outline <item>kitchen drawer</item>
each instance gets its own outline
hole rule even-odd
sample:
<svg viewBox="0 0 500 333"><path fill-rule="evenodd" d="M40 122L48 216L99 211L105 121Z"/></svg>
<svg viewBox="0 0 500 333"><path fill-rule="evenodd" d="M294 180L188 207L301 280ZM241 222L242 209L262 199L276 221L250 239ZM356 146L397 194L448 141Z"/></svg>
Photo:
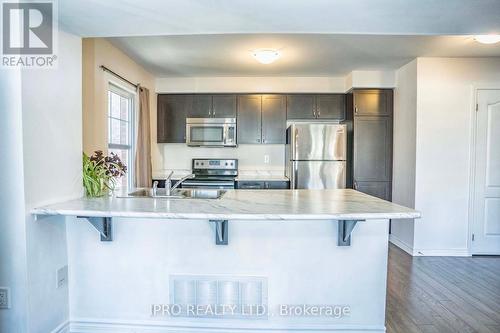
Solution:
<svg viewBox="0 0 500 333"><path fill-rule="evenodd" d="M289 189L290 187L289 181L238 181L236 184L236 188L239 189Z"/></svg>
<svg viewBox="0 0 500 333"><path fill-rule="evenodd" d="M265 182L263 181L237 181L236 184L236 188L239 189L265 189Z"/></svg>
<svg viewBox="0 0 500 333"><path fill-rule="evenodd" d="M266 181L265 184L265 188L268 189L289 189L290 187L290 182L288 181Z"/></svg>

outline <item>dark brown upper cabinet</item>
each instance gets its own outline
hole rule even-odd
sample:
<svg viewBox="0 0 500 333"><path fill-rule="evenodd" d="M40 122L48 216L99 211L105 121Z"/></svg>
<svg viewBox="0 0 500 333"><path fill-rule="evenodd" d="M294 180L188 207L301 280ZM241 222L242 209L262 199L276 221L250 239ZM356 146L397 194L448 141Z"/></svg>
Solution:
<svg viewBox="0 0 500 333"><path fill-rule="evenodd" d="M267 144L283 144L286 140L286 98L282 95L262 95L262 143Z"/></svg>
<svg viewBox="0 0 500 333"><path fill-rule="evenodd" d="M188 110L187 117L192 118L235 118L237 109L236 104L236 95L216 95L200 94L192 95L193 101L192 108Z"/></svg>
<svg viewBox="0 0 500 333"><path fill-rule="evenodd" d="M326 94L324 95L316 95L316 119L324 119L345 120L345 94Z"/></svg>
<svg viewBox="0 0 500 333"><path fill-rule="evenodd" d="M186 127L185 122L187 111L191 109L193 100L191 95L171 95L159 94L157 98L157 143L185 143L185 131Z"/></svg>
<svg viewBox="0 0 500 333"><path fill-rule="evenodd" d="M392 102L392 98L393 92L389 89L364 89L360 90L356 90L353 92L354 106L354 114L358 116L388 116L392 115L392 111L393 107Z"/></svg>
<svg viewBox="0 0 500 333"><path fill-rule="evenodd" d="M212 116L216 118L235 118L237 111L237 95L212 95Z"/></svg>
<svg viewBox="0 0 500 333"><path fill-rule="evenodd" d="M298 95L287 95L287 119L315 119L316 117L314 112L315 108L315 100L314 95L296 94Z"/></svg>
<svg viewBox="0 0 500 333"><path fill-rule="evenodd" d="M210 95L196 94L198 95L192 95L192 106L187 112L187 118L207 118L211 116L212 106L212 96Z"/></svg>
<svg viewBox="0 0 500 333"><path fill-rule="evenodd" d="M280 144L285 143L286 123L286 100L284 95L267 94L265 95L240 95L238 98L238 115L237 119L238 133L238 144Z"/></svg>
<svg viewBox="0 0 500 333"><path fill-rule="evenodd" d="M345 94L320 94L318 95L306 94L287 95L287 119L291 120L310 119L320 119L343 120L345 119Z"/></svg>
<svg viewBox="0 0 500 333"><path fill-rule="evenodd" d="M257 144L261 143L262 136L261 127L262 118L261 120L262 97L261 95L242 95L238 97L237 138L238 144Z"/></svg>

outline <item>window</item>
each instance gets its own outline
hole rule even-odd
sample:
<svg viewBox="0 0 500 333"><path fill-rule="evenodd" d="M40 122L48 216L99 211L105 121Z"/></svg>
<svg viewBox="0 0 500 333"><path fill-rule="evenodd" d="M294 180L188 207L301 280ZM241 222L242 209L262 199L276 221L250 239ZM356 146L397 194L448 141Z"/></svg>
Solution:
<svg viewBox="0 0 500 333"><path fill-rule="evenodd" d="M110 83L108 91L108 144L108 149L109 153L116 153L127 167L127 175L118 180L116 187L132 187L133 183L134 145L134 116L135 94Z"/></svg>

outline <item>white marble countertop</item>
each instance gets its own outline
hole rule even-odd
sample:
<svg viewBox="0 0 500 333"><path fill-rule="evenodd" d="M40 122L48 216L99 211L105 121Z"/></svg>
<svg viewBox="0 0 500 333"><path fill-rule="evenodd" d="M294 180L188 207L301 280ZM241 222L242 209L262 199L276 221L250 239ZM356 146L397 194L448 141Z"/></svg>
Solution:
<svg viewBox="0 0 500 333"><path fill-rule="evenodd" d="M419 218L420 213L412 209L376 198L351 189L337 190L230 190L220 199L186 199L146 198L118 198L114 197L98 198L83 198L49 205L33 209L31 213L35 215L57 215L103 217L122 217L174 219L255 220L353 220Z"/></svg>

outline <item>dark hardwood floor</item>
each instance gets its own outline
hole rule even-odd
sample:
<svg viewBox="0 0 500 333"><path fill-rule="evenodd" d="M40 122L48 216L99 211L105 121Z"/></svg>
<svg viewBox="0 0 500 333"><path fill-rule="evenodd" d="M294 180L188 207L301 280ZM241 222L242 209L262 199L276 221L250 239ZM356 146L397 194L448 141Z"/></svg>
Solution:
<svg viewBox="0 0 500 333"><path fill-rule="evenodd" d="M500 257L412 257L392 244L389 251L388 287L386 315L386 327L388 333L453 332L500 332Z"/></svg>

